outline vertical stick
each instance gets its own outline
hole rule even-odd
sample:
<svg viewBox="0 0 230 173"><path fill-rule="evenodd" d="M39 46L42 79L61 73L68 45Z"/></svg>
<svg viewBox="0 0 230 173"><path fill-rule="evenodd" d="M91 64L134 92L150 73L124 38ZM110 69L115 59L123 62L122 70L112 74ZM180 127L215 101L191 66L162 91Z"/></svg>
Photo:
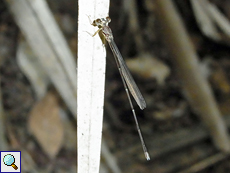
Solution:
<svg viewBox="0 0 230 173"><path fill-rule="evenodd" d="M78 119L77 122L78 130L77 128L78 146L78 173L89 173L93 172L95 173L99 172L100 155L101 147L101 141L102 125L103 115L104 93L105 69L105 60L106 52L99 37L91 37L87 32L91 33L95 32L96 28L90 25L87 15L90 16L91 20L108 16L109 4L109 0L79 0L78 31L78 77L77 92L78 96L77 105L77 115Z"/></svg>
<svg viewBox="0 0 230 173"><path fill-rule="evenodd" d="M188 99L191 105L208 129L215 144L220 150L225 151L230 151L229 139L226 126L224 122L218 109L217 105L210 87L206 79L202 76L197 56L194 50L188 35L172 1L168 0L156 0L158 6L158 10L159 16L167 41L167 45L172 53L174 59L172 61L174 62L180 78L183 84L183 88Z"/></svg>

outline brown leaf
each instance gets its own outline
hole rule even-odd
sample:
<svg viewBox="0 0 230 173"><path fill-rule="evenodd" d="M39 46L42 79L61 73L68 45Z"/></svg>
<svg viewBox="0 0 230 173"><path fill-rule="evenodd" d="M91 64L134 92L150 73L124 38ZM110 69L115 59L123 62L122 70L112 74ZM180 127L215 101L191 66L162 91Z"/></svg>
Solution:
<svg viewBox="0 0 230 173"><path fill-rule="evenodd" d="M223 95L229 95L230 93L230 83L228 79L227 75L223 69L222 69L220 65L216 64L215 63L215 68L216 68L212 75L211 76L211 81L215 88L220 91Z"/></svg>
<svg viewBox="0 0 230 173"><path fill-rule="evenodd" d="M136 73L145 78L152 78L156 79L157 83L160 85L164 85L166 79L170 74L170 68L165 64L161 61L159 59L155 58L148 54L141 54L138 58L126 60L127 64L129 68L132 72Z"/></svg>
<svg viewBox="0 0 230 173"><path fill-rule="evenodd" d="M48 155L50 158L54 158L56 156L60 149L62 145L64 131L62 122L60 118L59 111L60 110L57 97L54 93L48 93L46 96L35 105L30 114L30 116L28 124L30 130L33 134L42 148Z"/></svg>

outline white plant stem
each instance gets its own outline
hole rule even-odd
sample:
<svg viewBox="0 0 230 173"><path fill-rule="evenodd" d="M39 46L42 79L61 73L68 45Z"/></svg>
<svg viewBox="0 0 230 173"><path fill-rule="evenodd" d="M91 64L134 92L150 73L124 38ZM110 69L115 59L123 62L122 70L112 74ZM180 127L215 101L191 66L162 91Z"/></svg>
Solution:
<svg viewBox="0 0 230 173"><path fill-rule="evenodd" d="M105 69L105 62L106 52L99 37L99 36L92 37L87 32L92 34L98 29L91 26L88 17L92 20L108 16L109 4L109 0L79 0L78 30L78 73L77 96L78 94L77 103L77 123L78 127L77 131L78 143L78 173L95 173L99 172L99 168L101 148L102 123L103 117L104 93Z"/></svg>

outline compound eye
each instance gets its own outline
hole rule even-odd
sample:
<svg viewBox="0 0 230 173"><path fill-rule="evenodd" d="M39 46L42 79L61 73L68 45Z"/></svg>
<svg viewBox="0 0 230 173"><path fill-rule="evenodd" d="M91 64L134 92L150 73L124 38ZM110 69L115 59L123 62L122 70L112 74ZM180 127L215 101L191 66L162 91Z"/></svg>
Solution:
<svg viewBox="0 0 230 173"><path fill-rule="evenodd" d="M111 22L111 18L108 16L107 18L106 16L106 20L109 24Z"/></svg>
<svg viewBox="0 0 230 173"><path fill-rule="evenodd" d="M96 19L96 23L101 23L101 19Z"/></svg>

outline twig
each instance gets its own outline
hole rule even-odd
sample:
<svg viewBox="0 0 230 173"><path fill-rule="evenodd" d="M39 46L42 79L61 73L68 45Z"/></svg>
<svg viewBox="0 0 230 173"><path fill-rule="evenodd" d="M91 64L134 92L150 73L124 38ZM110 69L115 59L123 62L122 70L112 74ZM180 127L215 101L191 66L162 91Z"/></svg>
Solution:
<svg viewBox="0 0 230 173"><path fill-rule="evenodd" d="M204 4L207 2L203 1L191 0L191 4L194 12L194 14L198 24L199 25L201 30L206 36L210 37L215 40L219 40L221 39L215 24L213 20L212 20L208 14L207 8L206 10L205 7L208 4Z"/></svg>
<svg viewBox="0 0 230 173"><path fill-rule="evenodd" d="M214 20L219 27L226 35L226 36L230 37L230 21L222 14L218 8L211 3L207 2L209 1L203 1L206 2L206 6L205 6L207 9L211 18Z"/></svg>
<svg viewBox="0 0 230 173"><path fill-rule="evenodd" d="M193 0L191 0L191 2L194 12L196 19L201 30L205 35L215 40L219 41L221 40L221 36L219 32L218 33L218 29L224 33L229 39L230 37L230 22L220 11L217 7L208 1L206 0L199 1Z"/></svg>
<svg viewBox="0 0 230 173"><path fill-rule="evenodd" d="M206 168L209 166L210 166L222 160L226 159L229 155L225 153L219 153L217 154L212 156L206 159L201 161L201 162L195 164L189 168L178 173L193 173L204 170Z"/></svg>
<svg viewBox="0 0 230 173"><path fill-rule="evenodd" d="M214 98L210 87L206 79L201 75L201 71L198 62L198 58L194 50L188 35L178 14L172 1L166 0L156 0L158 7L157 9L158 11L163 30L167 40L166 43L172 53L173 57L174 57L173 62L175 62L175 70L177 68L180 79L182 82L183 86L186 96L190 103L192 107L197 113L200 118L207 127L217 148L225 152L230 150L229 139L226 128L225 124L218 109L216 102Z"/></svg>

